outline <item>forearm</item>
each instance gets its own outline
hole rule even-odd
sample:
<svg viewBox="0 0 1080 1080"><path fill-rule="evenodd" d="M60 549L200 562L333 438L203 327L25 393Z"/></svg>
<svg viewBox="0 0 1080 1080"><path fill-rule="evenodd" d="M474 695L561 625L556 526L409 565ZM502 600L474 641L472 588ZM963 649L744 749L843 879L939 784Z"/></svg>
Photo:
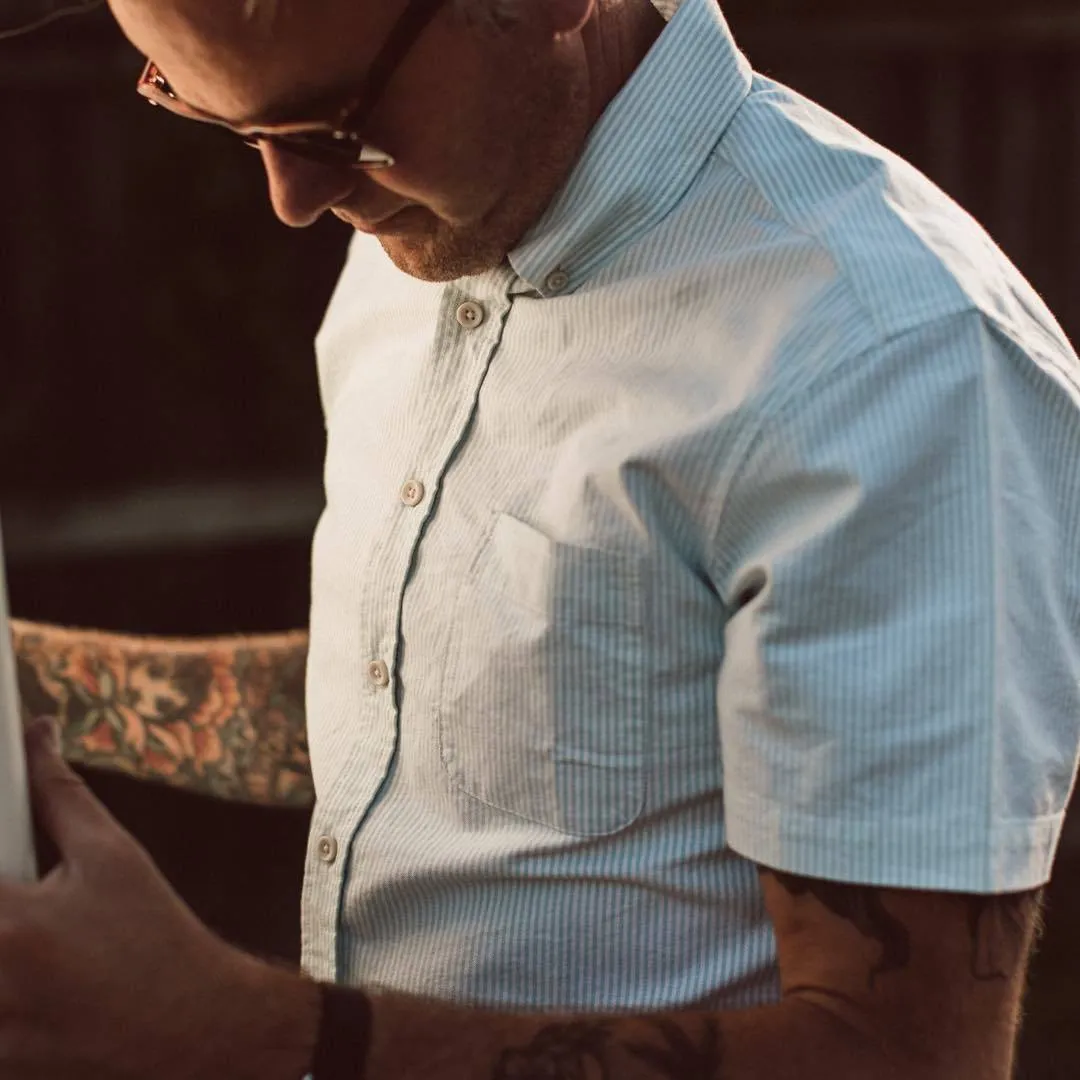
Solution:
<svg viewBox="0 0 1080 1080"><path fill-rule="evenodd" d="M775 1006L723 1013L673 1013L645 1018L592 1019L582 1018L552 1019L475 1014L451 1009L433 1011L423 1021L414 1004L389 998L374 1000L372 1046L366 1080L404 1080L411 1077L452 1080L575 1080L580 1077L614 1080L865 1080L913 1080L921 1076L870 1035L809 1002L793 997ZM422 1041L408 1035L418 1029L426 1032Z"/></svg>
<svg viewBox="0 0 1080 1080"><path fill-rule="evenodd" d="M855 1022L800 996L792 996L777 1005L730 1012L680 1012L638 1017L565 1017L520 1016L458 1008L389 995L367 996L354 990L344 995L351 1000L359 1027L369 1015L371 1036L362 1080L631 1080L867 1080L936 1080L947 1075L927 1058L921 1062Z"/></svg>
<svg viewBox="0 0 1080 1080"><path fill-rule="evenodd" d="M261 637L207 640L159 640L13 622L13 635L24 718L49 714L60 723L65 756L72 761L231 800L263 804L309 806L313 800L303 704L307 635L302 632Z"/></svg>

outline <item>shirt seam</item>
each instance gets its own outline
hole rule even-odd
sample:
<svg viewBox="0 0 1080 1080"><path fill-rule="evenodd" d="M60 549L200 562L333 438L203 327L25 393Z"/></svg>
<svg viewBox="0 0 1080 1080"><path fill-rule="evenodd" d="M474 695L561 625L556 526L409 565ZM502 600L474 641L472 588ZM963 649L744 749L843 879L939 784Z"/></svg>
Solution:
<svg viewBox="0 0 1080 1080"><path fill-rule="evenodd" d="M881 825L883 819L866 817L853 818L849 815L828 815L794 807L767 795L754 792L741 792L731 799L736 807L741 803L763 803L776 807L788 818L795 818L816 823L833 823L848 827L854 822L876 827ZM1046 824L1052 824L1063 820L1067 810L1063 809L1044 814L1019 817L991 817L990 821L994 828L1040 826ZM923 816L890 814L889 822L905 825L923 826L931 821L936 827L941 825L941 817L930 814Z"/></svg>
<svg viewBox="0 0 1080 1080"><path fill-rule="evenodd" d="M929 320L922 320L890 328L880 319L876 304L864 294L855 277L845 265L840 275L845 287L854 298L860 310L882 339L916 329L929 322L974 308L989 318L989 314L956 283L952 273L922 235L912 228L905 225L905 232L916 240L921 248L958 288L957 307ZM832 248L820 231L799 221L789 212L783 209L728 150L728 135L731 129L730 123L714 153L722 153L724 160L739 176L772 210L780 221L796 234L812 242L836 263ZM753 86L740 107L739 112L753 96L757 86ZM755 69L754 74L755 82L762 77ZM883 166L888 163L878 157L877 164Z"/></svg>

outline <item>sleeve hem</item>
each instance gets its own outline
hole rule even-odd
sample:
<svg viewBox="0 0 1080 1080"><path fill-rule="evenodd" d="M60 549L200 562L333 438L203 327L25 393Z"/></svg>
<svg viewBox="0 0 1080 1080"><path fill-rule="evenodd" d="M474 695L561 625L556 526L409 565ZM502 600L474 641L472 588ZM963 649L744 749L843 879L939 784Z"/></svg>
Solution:
<svg viewBox="0 0 1080 1080"><path fill-rule="evenodd" d="M908 819L896 821L847 821L816 818L760 797L745 794L726 802L727 843L734 851L761 866L791 874L846 883L947 892L999 894L1032 890L1048 883L1063 827L1064 813L1034 819L984 822L932 819Z"/></svg>

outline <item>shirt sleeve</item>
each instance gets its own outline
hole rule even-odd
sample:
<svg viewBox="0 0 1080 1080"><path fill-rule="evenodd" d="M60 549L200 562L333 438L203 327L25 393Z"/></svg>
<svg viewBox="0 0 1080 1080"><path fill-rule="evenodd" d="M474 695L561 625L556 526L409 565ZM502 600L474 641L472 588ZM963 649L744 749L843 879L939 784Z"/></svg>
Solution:
<svg viewBox="0 0 1080 1080"><path fill-rule="evenodd" d="M975 311L912 330L839 365L764 422L723 507L715 537L715 580L730 610L718 691L728 842L739 854L767 867L830 880L897 887L990 893L1026 890L1048 880L1076 772L1080 727L1080 383L1074 354L1041 338L1025 345Z"/></svg>

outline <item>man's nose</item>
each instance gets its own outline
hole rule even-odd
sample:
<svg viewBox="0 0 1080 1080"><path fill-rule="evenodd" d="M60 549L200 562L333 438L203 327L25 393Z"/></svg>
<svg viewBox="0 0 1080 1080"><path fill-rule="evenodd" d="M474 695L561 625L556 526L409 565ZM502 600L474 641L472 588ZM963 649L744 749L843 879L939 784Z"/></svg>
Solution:
<svg viewBox="0 0 1080 1080"><path fill-rule="evenodd" d="M290 153L268 142L262 142L259 147L268 179L270 200L277 217L289 227L302 228L311 225L325 212L349 196L357 184L357 174L355 170L345 167L322 164Z"/></svg>

